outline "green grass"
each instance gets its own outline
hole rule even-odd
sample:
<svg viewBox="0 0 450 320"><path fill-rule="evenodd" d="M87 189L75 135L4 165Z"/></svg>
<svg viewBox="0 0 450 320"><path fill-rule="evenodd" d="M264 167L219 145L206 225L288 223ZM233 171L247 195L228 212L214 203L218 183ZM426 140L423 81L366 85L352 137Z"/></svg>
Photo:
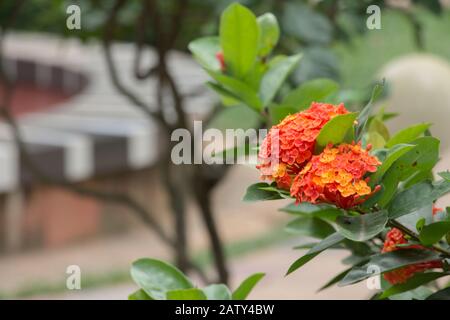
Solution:
<svg viewBox="0 0 450 320"><path fill-rule="evenodd" d="M292 238L292 235L284 232L283 227L279 226L274 229L250 239L246 239L226 244L225 249L226 254L229 259L234 259L251 253L259 250L266 249L284 242ZM48 295L68 292L65 285L65 281L52 282L40 281L33 282L10 292L0 292L0 299L12 299L27 298L38 295ZM86 289L99 288L132 281L128 270L111 270L106 271L101 274L83 274L81 285L82 289ZM193 259L203 270L212 264L212 256L209 250L203 250L193 255Z"/></svg>

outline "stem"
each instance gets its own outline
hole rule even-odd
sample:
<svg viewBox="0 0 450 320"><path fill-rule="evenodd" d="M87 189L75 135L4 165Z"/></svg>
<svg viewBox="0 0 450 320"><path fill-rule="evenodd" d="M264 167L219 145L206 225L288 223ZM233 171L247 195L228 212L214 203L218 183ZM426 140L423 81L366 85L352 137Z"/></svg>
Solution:
<svg viewBox="0 0 450 320"><path fill-rule="evenodd" d="M394 219L391 219L388 223L390 226L398 229L409 236L416 241L420 242L419 236L416 233L400 223ZM450 252L436 245L432 245L432 249L448 257L450 257Z"/></svg>
<svg viewBox="0 0 450 320"><path fill-rule="evenodd" d="M197 195L197 200L208 234L210 238L211 247L215 263L219 278L219 282L224 284L228 284L228 270L227 270L225 254L223 248L222 242L220 238L211 208L210 203L210 196L211 195L207 194L203 196Z"/></svg>

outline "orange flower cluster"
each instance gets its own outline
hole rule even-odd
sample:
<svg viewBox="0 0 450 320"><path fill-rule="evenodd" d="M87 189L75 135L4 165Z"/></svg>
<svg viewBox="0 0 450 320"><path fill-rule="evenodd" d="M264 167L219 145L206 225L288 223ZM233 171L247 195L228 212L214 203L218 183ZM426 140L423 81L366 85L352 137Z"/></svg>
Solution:
<svg viewBox="0 0 450 320"><path fill-rule="evenodd" d="M384 277L387 281L393 285L403 283L413 276L414 274L425 271L429 269L440 268L443 266L442 261L438 260L436 261L426 262L410 265L385 273L384 272ZM403 247L399 247L396 245L408 243L403 234L399 229L393 228L387 233L382 252L389 252L404 249L422 249L426 250L426 248L420 245L414 245Z"/></svg>
<svg viewBox="0 0 450 320"><path fill-rule="evenodd" d="M259 165L256 167L261 170L262 178L276 181L279 188L289 190L292 182L292 177L298 174L306 163L311 159L315 144L316 139L322 127L331 119L337 115L349 113L342 104L336 106L331 104L313 102L307 110L287 116L281 123L271 128L268 134L261 145L258 157Z"/></svg>
<svg viewBox="0 0 450 320"><path fill-rule="evenodd" d="M380 163L376 157L372 156L359 144L342 144L334 148L329 144L320 155L313 156L311 160L295 178L290 190L292 195L300 202L306 201L313 203L320 202L331 203L343 208L349 208L361 203L371 195L380 189L378 185L373 191L368 184L368 178L364 179L364 175L369 172L375 172Z"/></svg>

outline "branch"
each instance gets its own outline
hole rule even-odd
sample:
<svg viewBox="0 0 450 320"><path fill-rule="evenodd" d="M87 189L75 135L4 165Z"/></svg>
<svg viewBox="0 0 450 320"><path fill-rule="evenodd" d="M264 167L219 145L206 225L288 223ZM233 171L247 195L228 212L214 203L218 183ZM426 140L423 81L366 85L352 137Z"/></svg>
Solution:
<svg viewBox="0 0 450 320"><path fill-rule="evenodd" d="M135 48L134 69L134 73L135 77L139 80L143 80L148 78L153 75L154 75L157 70L157 66L152 66L142 72L140 66L141 62L142 52L144 48L145 32L147 23L147 19L150 14L150 4L148 0L146 0L140 15L138 17L135 29L136 36L135 41Z"/></svg>
<svg viewBox="0 0 450 320"><path fill-rule="evenodd" d="M120 93L130 100L132 104L138 107L142 110L149 116L155 119L159 122L163 124L165 123L161 113L158 111L152 111L147 103L141 99L122 83L119 78L112 54L111 48L111 44L116 26L116 21L118 12L126 2L126 0L117 0L115 4L111 10L109 14L106 22L105 27L103 38L103 45L105 57L107 65L113 84Z"/></svg>
<svg viewBox="0 0 450 320"><path fill-rule="evenodd" d="M404 233L411 237L414 241L420 242L419 236L413 231L408 228L396 220L392 219L393 220L390 220L388 224L392 227L396 228L400 230ZM432 245L432 249L448 257L450 257L450 252L436 245Z"/></svg>

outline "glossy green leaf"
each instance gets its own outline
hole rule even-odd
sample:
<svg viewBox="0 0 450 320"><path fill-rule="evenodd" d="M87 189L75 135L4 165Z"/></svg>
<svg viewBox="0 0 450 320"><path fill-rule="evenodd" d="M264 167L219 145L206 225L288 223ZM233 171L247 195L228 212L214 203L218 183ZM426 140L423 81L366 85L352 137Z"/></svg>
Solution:
<svg viewBox="0 0 450 320"><path fill-rule="evenodd" d="M387 206L395 194L399 182L409 179L414 176L427 175L435 165L439 159L439 140L432 137L421 137L410 143L416 146L415 148L407 152L394 162L394 163L388 170L383 177L382 181L383 189L379 194L378 204L383 208Z"/></svg>
<svg viewBox="0 0 450 320"><path fill-rule="evenodd" d="M450 300L450 287L447 287L432 294L425 299L427 300Z"/></svg>
<svg viewBox="0 0 450 320"><path fill-rule="evenodd" d="M222 131L225 136L226 129L234 129L232 130L241 129L246 130L258 127L262 120L261 116L253 110L248 108L243 105L238 105L227 108L223 108L218 111L212 118L208 124L208 128L214 128Z"/></svg>
<svg viewBox="0 0 450 320"><path fill-rule="evenodd" d="M326 289L334 285L339 282L349 273L352 268L352 267L349 268L341 272L334 277L321 287L318 291L321 291Z"/></svg>
<svg viewBox="0 0 450 320"><path fill-rule="evenodd" d="M372 238L381 232L384 228L388 220L388 214L386 210L382 210L377 212L369 213L357 216L346 216L342 215L336 218L337 230L338 232L348 239L355 241L364 241Z"/></svg>
<svg viewBox="0 0 450 320"><path fill-rule="evenodd" d="M419 124L411 126L401 130L394 135L392 137L387 143L386 146L388 148L395 146L396 144L407 143L408 143L414 140L424 133L431 125L432 124L426 123L422 123L424 124Z"/></svg>
<svg viewBox="0 0 450 320"><path fill-rule="evenodd" d="M394 167L399 173L400 181L404 181L418 171L422 171L428 172L432 169L439 159L439 147L440 143L439 140L433 137L421 137L411 142L412 145L416 145L416 148L406 153L396 161Z"/></svg>
<svg viewBox="0 0 450 320"><path fill-rule="evenodd" d="M302 203L292 203L280 209L280 211L298 215L303 215L316 218L323 219L331 221L335 221L336 217L343 214L342 210L329 205L322 204L320 205L316 205L309 203L304 202Z"/></svg>
<svg viewBox="0 0 450 320"><path fill-rule="evenodd" d="M442 177L444 179L448 181L450 181L450 172L448 171L444 171L446 172L439 172L438 175Z"/></svg>
<svg viewBox="0 0 450 320"><path fill-rule="evenodd" d="M376 101L381 94L383 90L384 86L384 80L382 84L376 84L372 92L371 98L368 103L359 114L358 116L356 130L356 139L359 141L361 138L369 118L372 111L373 106Z"/></svg>
<svg viewBox="0 0 450 320"><path fill-rule="evenodd" d="M208 81L207 83L206 81L206 86L210 88L212 90L220 97L221 101L224 105L225 106L232 106L237 105L244 102L241 99L232 92L218 84L210 81Z"/></svg>
<svg viewBox="0 0 450 320"><path fill-rule="evenodd" d="M265 275L264 273L256 273L243 280L237 289L233 292L232 297L233 300L245 300L250 293L256 285Z"/></svg>
<svg viewBox="0 0 450 320"><path fill-rule="evenodd" d="M369 128L368 130L369 134L374 132L378 134L386 141L388 141L390 137L389 130L379 118L378 116L375 118L371 120L369 124Z"/></svg>
<svg viewBox="0 0 450 320"><path fill-rule="evenodd" d="M426 273L419 273L415 275L404 283L394 285L389 288L382 293L378 298L380 299L384 299L394 295L414 289L427 284L442 277L450 275L448 273L434 272L428 272Z"/></svg>
<svg viewBox="0 0 450 320"><path fill-rule="evenodd" d="M416 225L416 229L419 233L422 230L426 223L426 218L423 217L418 220L417 220Z"/></svg>
<svg viewBox="0 0 450 320"><path fill-rule="evenodd" d="M258 111L262 108L262 104L256 92L249 86L244 82L221 73L212 70L206 69L206 70L211 77L222 85L226 89L232 93L233 95L237 97L243 102L250 107Z"/></svg>
<svg viewBox="0 0 450 320"><path fill-rule="evenodd" d="M201 290L197 288L189 288L191 289L186 289L172 290L167 292L167 300L207 300L205 293Z"/></svg>
<svg viewBox="0 0 450 320"><path fill-rule="evenodd" d="M428 246L434 244L438 242L449 232L450 232L450 221L437 221L439 222L432 223L428 225L423 226L423 227L420 233L419 238L422 244L426 246Z"/></svg>
<svg viewBox="0 0 450 320"><path fill-rule="evenodd" d="M283 199L283 198L278 192L274 191L270 191L261 189L262 188L266 188L271 186L266 183L257 183L248 187L245 195L243 199L244 201L249 202L259 201L272 200Z"/></svg>
<svg viewBox="0 0 450 320"><path fill-rule="evenodd" d="M353 128L353 125L357 115L356 113L350 113L336 116L326 123L322 128L316 140L316 152L321 152L329 143L334 144L343 142L346 136L347 132Z"/></svg>
<svg viewBox="0 0 450 320"><path fill-rule="evenodd" d="M293 272L301 267L311 260L323 251L340 243L345 239L342 235L336 232L324 239L319 243L312 248L303 256L295 261L288 269L287 274L289 274Z"/></svg>
<svg viewBox="0 0 450 320"><path fill-rule="evenodd" d="M278 42L280 34L280 31L277 19L272 13L267 13L262 15L257 18L257 22L259 27L259 36L258 55L261 57L265 57L270 54L272 50Z"/></svg>
<svg viewBox="0 0 450 320"><path fill-rule="evenodd" d="M264 75L261 81L259 93L260 98L262 102L263 106L268 106L275 96L277 92L288 76L297 65L301 58L301 54L292 56L283 58L278 61L269 67L268 71Z"/></svg>
<svg viewBox="0 0 450 320"><path fill-rule="evenodd" d="M424 286L419 287L412 290L397 294L389 297L388 299L391 300L404 300L408 301L417 300L425 300L427 296L428 296L433 292L428 287Z"/></svg>
<svg viewBox="0 0 450 320"><path fill-rule="evenodd" d="M373 150L380 149L384 147L386 142L382 135L381 135L377 132L369 132L367 135L366 142L367 146L369 144L371 145Z"/></svg>
<svg viewBox="0 0 450 320"><path fill-rule="evenodd" d="M431 250L415 249L403 249L400 250L384 253L374 255L371 257L369 262L362 266L353 268L340 282L338 286L343 286L353 284L359 282L376 275L397 269L409 265L424 262L439 260L440 258L439 254ZM373 270L376 272L368 272L370 266L378 266L377 270Z"/></svg>
<svg viewBox="0 0 450 320"><path fill-rule="evenodd" d="M317 44L324 45L329 43L332 39L333 28L328 18L321 13L313 9L304 3L294 2L296 3L289 2L284 5L283 15L281 21L284 31L288 34L303 42L310 44Z"/></svg>
<svg viewBox="0 0 450 320"><path fill-rule="evenodd" d="M137 290L128 296L128 300L153 300L144 290L140 289Z"/></svg>
<svg viewBox="0 0 450 320"><path fill-rule="evenodd" d="M383 176L386 172L393 164L393 163L407 152L415 148L415 145L403 144L399 144L387 150L386 156L382 163L378 168L376 172L372 175L370 181L372 185L375 185Z"/></svg>
<svg viewBox="0 0 450 320"><path fill-rule="evenodd" d="M231 74L242 80L253 66L255 62L257 54L259 37L259 29L255 15L247 8L237 3L232 3L222 14L220 24L220 44L224 55L225 63Z"/></svg>
<svg viewBox="0 0 450 320"><path fill-rule="evenodd" d="M285 229L288 232L303 236L307 236L322 239L326 237L335 232L334 228L328 223L320 219L312 217L299 217L288 223Z"/></svg>
<svg viewBox="0 0 450 320"><path fill-rule="evenodd" d="M189 43L188 47L191 52L196 60L204 67L208 69L216 71L220 71L221 68L220 63L216 57L216 54L221 50L220 48L219 37L203 37L205 38L200 38L193 41Z"/></svg>
<svg viewBox="0 0 450 320"><path fill-rule="evenodd" d="M175 267L163 261L155 259L144 258L133 262L131 270L131 276L135 283L151 297L157 300L162 300L166 299L166 293L172 290L193 288L193 286L189 279L179 270Z"/></svg>
<svg viewBox="0 0 450 320"><path fill-rule="evenodd" d="M389 218L394 219L413 212L420 209L425 205L433 202L450 191L450 181L443 180L433 183L427 181L415 185L399 193L392 201L388 208L389 214Z"/></svg>
<svg viewBox="0 0 450 320"><path fill-rule="evenodd" d="M297 112L298 111L289 106L274 104L274 103L269 106L269 112L271 119L273 125L277 124L281 122L285 117L291 114L293 114Z"/></svg>
<svg viewBox="0 0 450 320"><path fill-rule="evenodd" d="M282 101L282 105L291 107L298 111L303 110L308 108L312 102L325 102L327 98L336 93L339 89L339 85L335 81L328 79L316 79L305 82L297 88L291 91Z"/></svg>
<svg viewBox="0 0 450 320"><path fill-rule="evenodd" d="M222 284L212 284L202 289L203 293L207 296L207 300L231 300L231 293L227 286L226 286Z"/></svg>

